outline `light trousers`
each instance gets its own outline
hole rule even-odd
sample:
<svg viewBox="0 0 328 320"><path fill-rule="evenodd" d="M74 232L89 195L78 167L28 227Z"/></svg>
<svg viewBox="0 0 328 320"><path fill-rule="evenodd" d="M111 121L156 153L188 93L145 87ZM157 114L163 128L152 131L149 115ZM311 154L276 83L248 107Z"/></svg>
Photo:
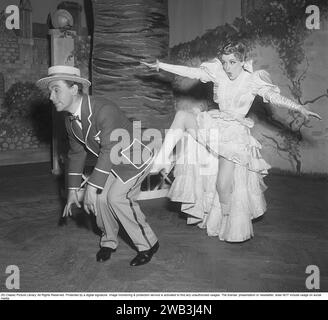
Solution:
<svg viewBox="0 0 328 320"><path fill-rule="evenodd" d="M102 233L100 244L103 247L108 247L114 249L118 246L118 239L119 223L121 224L131 239L138 250L139 251L149 250L157 241L157 237L146 220L145 216L136 200L140 191L141 184L148 172L146 169L144 173L128 182L124 183L110 172L110 174L101 193L97 195L97 211L96 222Z"/></svg>

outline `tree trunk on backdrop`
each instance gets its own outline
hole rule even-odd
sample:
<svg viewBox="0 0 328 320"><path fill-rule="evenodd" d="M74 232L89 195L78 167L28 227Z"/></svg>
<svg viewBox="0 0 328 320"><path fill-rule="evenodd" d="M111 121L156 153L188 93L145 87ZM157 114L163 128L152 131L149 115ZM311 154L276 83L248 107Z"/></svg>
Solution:
<svg viewBox="0 0 328 320"><path fill-rule="evenodd" d="M170 82L164 80L162 75L150 70L140 64L140 59L150 62L157 58L161 59L167 57L169 49L169 36L167 0L93 0L94 22L94 31L92 65L92 95L104 96L115 101L131 120L142 120L141 128L167 128L174 115L174 109Z"/></svg>

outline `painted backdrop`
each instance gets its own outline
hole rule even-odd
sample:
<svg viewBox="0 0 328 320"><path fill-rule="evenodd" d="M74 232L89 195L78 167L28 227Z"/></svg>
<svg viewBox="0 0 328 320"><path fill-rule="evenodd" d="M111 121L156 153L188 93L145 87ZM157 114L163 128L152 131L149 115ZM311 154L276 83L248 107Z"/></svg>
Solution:
<svg viewBox="0 0 328 320"><path fill-rule="evenodd" d="M252 0L231 1L225 0L201 0L197 1L177 0L169 0L170 41L171 47L170 62L193 66L197 66L204 60L213 58L216 49L225 40L235 37L248 41L251 48L251 56L254 62L254 69L266 69L271 74L273 81L281 87L282 94L303 104L322 116L323 121L311 120L306 126L295 114L260 103L253 105L251 116L257 121L253 132L263 145L263 154L267 161L275 168L290 172L301 173L328 173L328 58L327 54L328 42L327 13L327 2L322 0L310 1L295 0L291 1L278 0L274 1ZM311 4L315 4L319 7L321 20L320 29L309 32L305 24L306 17L305 8ZM189 90L190 94L198 88L194 81L180 80L176 87L182 86L196 89ZM182 105L192 104L191 99L185 99ZM207 88L207 96L211 88ZM177 27L182 29L177 31Z"/></svg>

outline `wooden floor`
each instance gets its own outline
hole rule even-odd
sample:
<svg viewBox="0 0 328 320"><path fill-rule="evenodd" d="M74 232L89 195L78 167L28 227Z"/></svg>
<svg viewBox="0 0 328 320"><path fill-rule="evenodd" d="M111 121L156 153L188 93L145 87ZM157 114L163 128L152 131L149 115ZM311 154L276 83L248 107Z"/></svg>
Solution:
<svg viewBox="0 0 328 320"><path fill-rule="evenodd" d="M0 167L0 265L1 269L0 282L0 291L6 291L4 271L7 265L16 265L20 268L21 292L71 292L75 291L106 292L284 292L310 292L305 285L307 275L305 271L308 265L317 265L320 271L320 291L328 292L328 207L327 203L328 187L327 181L316 179L291 177L272 175L266 178L268 209L264 217L254 223L255 238L242 244L229 244L207 236L204 230L186 224L186 217L179 213L178 206L170 203L166 199L146 200L140 203L160 241L160 249L149 264L141 267L130 267L129 262L136 254L122 239L118 248L107 263L97 263L95 259L99 238L93 224L93 220L84 214L78 213L65 224L58 224L62 206L59 195L59 182L50 173L50 165L46 163L11 167Z"/></svg>

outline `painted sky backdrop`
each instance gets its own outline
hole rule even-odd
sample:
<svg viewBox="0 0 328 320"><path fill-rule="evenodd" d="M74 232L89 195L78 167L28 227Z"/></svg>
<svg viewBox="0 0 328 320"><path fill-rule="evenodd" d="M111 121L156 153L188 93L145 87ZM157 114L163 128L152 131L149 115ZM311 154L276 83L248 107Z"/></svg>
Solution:
<svg viewBox="0 0 328 320"><path fill-rule="evenodd" d="M205 33L208 29L212 29L220 25L233 22L234 18L241 16L241 0L168 0L168 7L170 30L170 48L178 44L192 40L198 36L200 36Z"/></svg>

